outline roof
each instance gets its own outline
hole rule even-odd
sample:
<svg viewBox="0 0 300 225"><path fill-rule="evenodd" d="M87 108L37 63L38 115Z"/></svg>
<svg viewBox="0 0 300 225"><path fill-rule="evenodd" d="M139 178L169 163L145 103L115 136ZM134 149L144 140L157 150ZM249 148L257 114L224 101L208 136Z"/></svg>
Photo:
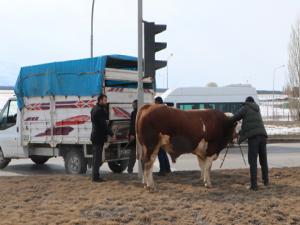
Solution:
<svg viewBox="0 0 300 225"><path fill-rule="evenodd" d="M161 95L165 102L169 101L190 103L195 102L244 102L246 97L251 96L255 97L254 98L257 102L257 96L256 89L250 85L231 85L220 87L183 87L172 89L167 90L166 92Z"/></svg>

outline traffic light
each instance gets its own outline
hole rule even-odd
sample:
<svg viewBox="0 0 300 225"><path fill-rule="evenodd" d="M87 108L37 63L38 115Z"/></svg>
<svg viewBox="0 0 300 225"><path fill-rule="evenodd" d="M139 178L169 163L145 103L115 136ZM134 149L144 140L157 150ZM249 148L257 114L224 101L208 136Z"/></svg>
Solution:
<svg viewBox="0 0 300 225"><path fill-rule="evenodd" d="M156 60L155 57L155 53L167 47L167 43L163 42L155 42L155 35L160 33L166 30L167 26L167 25L156 24L153 22L148 22L144 21L144 76L147 77L151 77L155 80L155 71L164 67L167 65L167 61L163 60Z"/></svg>

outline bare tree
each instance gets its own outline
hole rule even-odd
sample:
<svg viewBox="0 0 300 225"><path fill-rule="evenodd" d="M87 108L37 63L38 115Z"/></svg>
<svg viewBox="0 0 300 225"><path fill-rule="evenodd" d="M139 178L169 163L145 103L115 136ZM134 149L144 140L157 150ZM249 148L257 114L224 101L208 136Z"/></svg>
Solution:
<svg viewBox="0 0 300 225"><path fill-rule="evenodd" d="M291 113L295 116L297 120L300 120L300 17L292 27L290 38L289 48L288 49L289 53L288 68L289 73L288 78L288 82L287 87L289 87L291 95L290 105Z"/></svg>
<svg viewBox="0 0 300 225"><path fill-rule="evenodd" d="M208 82L210 83L207 83L206 87L218 87L217 83L213 82Z"/></svg>

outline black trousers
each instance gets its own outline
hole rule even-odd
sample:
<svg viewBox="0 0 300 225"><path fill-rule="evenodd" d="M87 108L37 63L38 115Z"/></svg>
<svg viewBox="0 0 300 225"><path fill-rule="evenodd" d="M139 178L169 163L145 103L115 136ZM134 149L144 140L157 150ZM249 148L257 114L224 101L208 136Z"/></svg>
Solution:
<svg viewBox="0 0 300 225"><path fill-rule="evenodd" d="M263 181L265 185L267 185L269 181L268 174L268 168L267 155L266 142L267 138L264 136L258 135L260 136L255 136L248 139L248 160L250 167L250 177L251 187L257 187L257 156L259 156L259 161L261 166L262 176Z"/></svg>
<svg viewBox="0 0 300 225"><path fill-rule="evenodd" d="M159 171L160 173L171 172L169 160L167 155L165 151L161 147L158 153L158 157L160 166L160 171Z"/></svg>
<svg viewBox="0 0 300 225"><path fill-rule="evenodd" d="M104 143L96 143L98 144L93 144L93 152L92 169L92 180L96 180L100 178L99 169L102 163L102 157L103 147Z"/></svg>
<svg viewBox="0 0 300 225"><path fill-rule="evenodd" d="M130 154L128 166L127 170L130 174L131 172L132 174L133 170L136 160L136 139L135 139L130 142L130 146L129 147L131 151Z"/></svg>

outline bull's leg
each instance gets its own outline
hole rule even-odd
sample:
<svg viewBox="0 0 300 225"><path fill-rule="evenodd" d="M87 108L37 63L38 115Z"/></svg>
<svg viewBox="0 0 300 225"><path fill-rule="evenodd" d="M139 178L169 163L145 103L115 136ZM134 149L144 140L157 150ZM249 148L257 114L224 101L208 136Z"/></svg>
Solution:
<svg viewBox="0 0 300 225"><path fill-rule="evenodd" d="M144 157L143 164L143 173L144 173L143 178L143 182L145 189L149 184L148 178L149 176L148 177L149 171L149 161L148 159L144 154L143 159ZM144 146L142 146L143 152L145 153L147 152L147 148Z"/></svg>
<svg viewBox="0 0 300 225"><path fill-rule="evenodd" d="M154 185L153 174L153 166L159 150L160 146L159 144L154 150L152 154L151 155L149 160L145 161L144 168L144 177L146 181L146 186L152 189L156 188L155 187Z"/></svg>
<svg viewBox="0 0 300 225"><path fill-rule="evenodd" d="M210 188L212 187L210 176L211 169L213 160L217 159L216 158L216 156L214 155L210 157L208 157L206 158L204 164L204 183L205 187Z"/></svg>
<svg viewBox="0 0 300 225"><path fill-rule="evenodd" d="M148 161L146 162L145 160L144 165L144 178L143 176L144 182L144 186L145 188L149 186L148 176L149 172L149 166L145 166L148 165Z"/></svg>
<svg viewBox="0 0 300 225"><path fill-rule="evenodd" d="M205 181L204 180L204 160L198 156L197 157L198 161L200 169L201 169L201 180Z"/></svg>

